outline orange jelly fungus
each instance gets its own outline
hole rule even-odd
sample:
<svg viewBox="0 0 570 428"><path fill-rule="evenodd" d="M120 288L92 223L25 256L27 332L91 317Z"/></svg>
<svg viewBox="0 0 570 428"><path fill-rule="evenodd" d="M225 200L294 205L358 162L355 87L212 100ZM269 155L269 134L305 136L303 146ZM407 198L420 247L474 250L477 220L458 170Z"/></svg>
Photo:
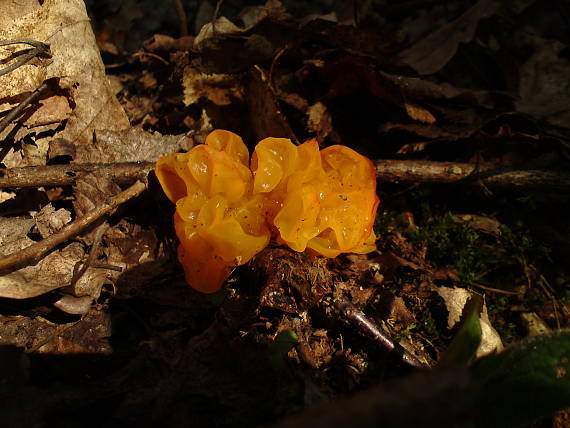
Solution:
<svg viewBox="0 0 570 428"><path fill-rule="evenodd" d="M343 252L366 253L375 250L375 236L372 229L378 203L374 165L365 157L345 146L335 145L320 151L315 139L295 147L291 140L280 138L266 138L257 145L249 165L249 152L240 137L228 131L216 130L209 134L204 145L198 145L187 153L166 155L157 161L156 174L168 198L177 204L174 219L176 233L180 241L178 256L184 268L187 282L198 291L209 293L218 291L234 267L245 263L267 246L271 237L297 251L309 251L328 257L335 257Z"/></svg>

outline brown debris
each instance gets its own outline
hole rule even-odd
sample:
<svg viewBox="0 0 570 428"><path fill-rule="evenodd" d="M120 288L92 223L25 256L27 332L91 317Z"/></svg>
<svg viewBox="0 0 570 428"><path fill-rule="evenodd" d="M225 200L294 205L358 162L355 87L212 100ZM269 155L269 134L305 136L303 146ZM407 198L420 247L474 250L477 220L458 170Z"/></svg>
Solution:
<svg viewBox="0 0 570 428"><path fill-rule="evenodd" d="M259 68L252 70L246 90L246 99L249 106L249 117L252 123L256 138L258 141L268 137L273 137L290 138L297 142L297 139L282 113L277 100L271 89L267 72Z"/></svg>
<svg viewBox="0 0 570 428"><path fill-rule="evenodd" d="M0 325L1 399L9 408L2 418L10 426L64 425L141 426L259 426L298 411L298 419L276 423L297 426L436 426L469 423L477 389L466 371L451 368L402 376L418 367L435 366L452 338L445 321L458 308L448 310L435 289L451 291L445 301L452 303L469 287L484 293L490 311L484 323L500 332L504 343L515 341L525 314L537 314L548 329L569 325L563 292L569 282L564 256L566 252L569 135L566 128L568 97L559 91L564 87L568 38L559 16L538 4L510 5L491 0L439 3L408 0L379 5L369 0L327 2L269 1L251 8L229 1L179 2L128 1L119 7L108 2L84 2L93 14L87 19L81 0L30 2L6 1L4 37L18 38L25 23L36 45L0 45L0 62L23 64L2 75L0 137L0 252L9 263L0 279ZM202 295L187 285L177 257L177 242L172 225L173 211L151 173L158 156L191 149L216 127L240 134L250 149L263 137L286 137L300 143L315 137L322 148L341 143L369 157L377 166L380 206L375 225L378 252L327 259L282 248L275 242L245 266L237 267L220 293ZM448 231L462 231L479 246L474 255L506 240L495 258L510 257L510 264L471 275L480 277L466 285L464 249ZM49 43L50 51L24 62L31 50ZM534 242L519 234L518 225L531 226ZM173 29L194 34L178 38L159 34ZM532 255L548 245L553 250L541 260ZM442 247L452 254L442 261L434 258ZM149 191L138 181L150 177Z"/></svg>
<svg viewBox="0 0 570 428"><path fill-rule="evenodd" d="M147 186L143 183L138 181L126 190L115 196L108 199L106 202L84 216L65 226L61 230L47 238L31 245L23 249L0 258L0 271L12 271L27 265L36 263L47 253L55 247L88 228L89 226L114 210L123 203L139 195Z"/></svg>
<svg viewBox="0 0 570 428"><path fill-rule="evenodd" d="M455 54L460 43L469 43L473 38L479 21L492 15L500 6L501 2L497 0L480 0L457 19L432 33L418 42L408 49L401 53L401 60L413 67L419 74L423 75L432 74L440 70Z"/></svg>

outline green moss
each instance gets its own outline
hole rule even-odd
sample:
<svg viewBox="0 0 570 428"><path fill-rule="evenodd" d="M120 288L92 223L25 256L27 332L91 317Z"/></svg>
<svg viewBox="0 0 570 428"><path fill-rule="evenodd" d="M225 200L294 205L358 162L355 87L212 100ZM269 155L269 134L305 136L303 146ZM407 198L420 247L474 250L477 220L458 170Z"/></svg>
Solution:
<svg viewBox="0 0 570 428"><path fill-rule="evenodd" d="M400 216L396 212L392 211L379 211L375 219L374 227L374 231L379 240L382 241L382 238L391 233L393 229L398 229L404 226Z"/></svg>
<svg viewBox="0 0 570 428"><path fill-rule="evenodd" d="M406 235L411 242L426 245L428 260L438 267L453 266L458 273L464 286L468 286L487 280L490 272L505 271L505 268L514 268L520 275L524 274L524 263L548 260L549 249L535 242L527 231L521 230L516 231L505 225L500 226L501 233L500 237L496 238L478 231L468 225L454 221L451 213L447 211L444 215L431 217L423 227L406 231Z"/></svg>
<svg viewBox="0 0 570 428"><path fill-rule="evenodd" d="M434 292L429 296L421 298L415 298L411 296L403 296L407 307L415 314L417 321L416 323L411 324L409 328L405 330L407 336L412 335L417 335L417 340L421 342L425 343L424 338L429 338L429 345L433 346L435 351L442 351L452 337L447 327L447 310L442 299Z"/></svg>
<svg viewBox="0 0 570 428"><path fill-rule="evenodd" d="M547 247L536 242L530 235L528 231L524 230L514 230L506 225L501 225L500 228L501 232L500 243L510 257L512 261L519 261L523 258L531 262L546 261L550 261L550 249Z"/></svg>
<svg viewBox="0 0 570 428"><path fill-rule="evenodd" d="M418 248L425 247L427 261L437 269L451 268L458 274L460 281L459 285L465 287L476 287L480 291L479 285L506 290L531 282L540 281L539 267L550 261L549 249L532 237L522 224L500 226L500 234L494 235L482 232L458 220L444 205L437 205L438 194L421 189L410 194L405 206L412 209L417 227L412 227L402 216L400 211L385 211L378 214L374 228L379 238L378 245L381 250L391 250L381 245L390 245L389 234L399 231ZM410 330L395 332L400 336L415 335L428 338L435 348L445 347L450 335L446 325L447 313L439 296L417 298L403 296L409 309L416 315L417 322ZM522 333L518 327L518 313L511 312L513 305L523 305L529 308L544 307L545 301L534 301L541 297L540 293L527 293L523 296L494 293L486 293L488 309L493 325L506 343L515 342ZM402 269L397 273L400 283L418 284L425 279L426 274L418 270ZM570 303L570 291L564 296L557 296L564 305Z"/></svg>
<svg viewBox="0 0 570 428"><path fill-rule="evenodd" d="M448 212L442 216L432 218L422 227L410 230L406 232L407 237L416 244L424 243L427 247L427 258L438 267L453 266L457 271L464 285L470 285L481 280L486 272L494 268L498 262L497 249L491 245L490 239L486 236L465 224L454 222L452 218L452 214Z"/></svg>

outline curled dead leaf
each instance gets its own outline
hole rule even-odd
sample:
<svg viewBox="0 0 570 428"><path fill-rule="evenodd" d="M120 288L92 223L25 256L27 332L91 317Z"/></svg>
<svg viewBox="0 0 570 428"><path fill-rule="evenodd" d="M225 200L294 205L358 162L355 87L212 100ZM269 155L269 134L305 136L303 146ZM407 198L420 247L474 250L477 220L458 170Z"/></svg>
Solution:
<svg viewBox="0 0 570 428"><path fill-rule="evenodd" d="M465 305L474 293L466 289L457 287L453 288L443 287L438 287L437 292L444 300L448 313L448 328L451 329L460 321ZM493 352L503 350L503 345L501 339L498 333L492 326L488 316L486 304L484 304L483 309L479 317L479 321L482 332L481 342L476 353L477 358L487 355Z"/></svg>

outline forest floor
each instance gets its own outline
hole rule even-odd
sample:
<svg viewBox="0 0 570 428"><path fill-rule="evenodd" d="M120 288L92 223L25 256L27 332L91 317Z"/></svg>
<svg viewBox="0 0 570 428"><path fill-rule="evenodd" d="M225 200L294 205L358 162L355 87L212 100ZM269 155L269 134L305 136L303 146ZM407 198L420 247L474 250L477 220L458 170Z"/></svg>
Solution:
<svg viewBox="0 0 570 428"><path fill-rule="evenodd" d="M408 0L396 2L347 0L242 2L163 2L126 0L87 2L94 55L84 57L105 68L88 79L68 62L67 67L51 72L58 59L58 43L33 37L51 45L51 53L36 54L33 70L49 70L34 80L41 91L34 100L24 100L35 88L23 89L26 64L0 79L18 78L15 90L0 92L2 111L0 161L7 172L0 175L0 255L16 259L0 259L0 348L2 397L9 426L84 427L164 426L171 427L304 426L377 426L374 404L363 394L354 402L340 402L339 414L351 407L350 420L336 414L325 404L379 387L384 426L452 426L481 423L471 383L461 381L464 372L420 370L438 366L467 318L468 302L478 300L477 321L482 333L475 356L498 352L525 339L570 327L570 31L570 8L558 2L480 0L443 2ZM227 129L241 136L250 150L265 137L284 137L297 144L315 138L321 148L342 144L369 158L376 167L379 205L374 227L377 251L328 259L286 249L274 243L233 272L220 292L202 295L187 285L176 255L177 242L172 219L175 207L164 195L152 169L159 155L191 149L215 129ZM110 204L110 208L50 248L26 258L19 250L43 242L62 227ZM562 411L533 423L537 427L569 427L570 414ZM36 9L16 13L55 14L51 0ZM299 411L321 408L321 425ZM23 113L9 118L8 111L24 101ZM301 414L295 422L277 422L292 414ZM80 2L67 0L71 12ZM8 30L0 39L16 39Z"/></svg>

